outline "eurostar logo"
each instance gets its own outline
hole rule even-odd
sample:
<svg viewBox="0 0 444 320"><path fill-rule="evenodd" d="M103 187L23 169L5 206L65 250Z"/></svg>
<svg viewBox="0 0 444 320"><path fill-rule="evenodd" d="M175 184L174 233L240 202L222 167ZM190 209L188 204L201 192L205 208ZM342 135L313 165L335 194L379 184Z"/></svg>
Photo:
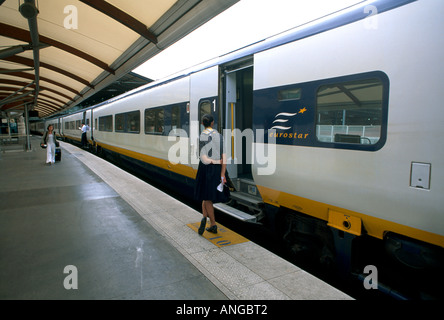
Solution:
<svg viewBox="0 0 444 320"><path fill-rule="evenodd" d="M292 128L292 126L287 126L289 121L294 119L295 117L299 115L303 115L307 110L307 108L306 107L299 109L299 112L294 113L290 113L284 112L280 113L275 116L275 120L273 122L273 127L271 127L271 129L282 130L288 130Z"/></svg>

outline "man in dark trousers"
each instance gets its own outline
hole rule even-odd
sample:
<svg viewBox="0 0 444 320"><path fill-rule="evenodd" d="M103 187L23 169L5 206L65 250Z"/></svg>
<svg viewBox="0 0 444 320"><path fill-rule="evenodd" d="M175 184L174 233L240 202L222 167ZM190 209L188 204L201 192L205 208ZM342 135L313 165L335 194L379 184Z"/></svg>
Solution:
<svg viewBox="0 0 444 320"><path fill-rule="evenodd" d="M87 131L89 130L89 126L84 123L82 123L82 127L80 129L82 132L81 140L82 148L86 148L87 146Z"/></svg>

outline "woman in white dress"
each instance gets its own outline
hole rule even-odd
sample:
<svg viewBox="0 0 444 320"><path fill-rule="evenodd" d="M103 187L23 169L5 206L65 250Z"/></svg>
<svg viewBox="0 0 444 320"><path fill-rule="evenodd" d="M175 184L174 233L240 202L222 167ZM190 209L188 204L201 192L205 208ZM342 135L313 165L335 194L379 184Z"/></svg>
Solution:
<svg viewBox="0 0 444 320"><path fill-rule="evenodd" d="M46 165L47 164L51 164L55 163L55 150L59 145L58 141L56 139L55 133L52 125L48 125L47 131L45 133L42 138L41 145L42 146L46 145L47 153Z"/></svg>

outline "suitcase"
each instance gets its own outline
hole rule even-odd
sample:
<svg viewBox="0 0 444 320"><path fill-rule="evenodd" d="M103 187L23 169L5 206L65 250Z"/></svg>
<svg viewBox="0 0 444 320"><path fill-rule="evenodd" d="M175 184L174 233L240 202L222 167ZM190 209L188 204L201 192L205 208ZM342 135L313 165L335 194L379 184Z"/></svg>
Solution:
<svg viewBox="0 0 444 320"><path fill-rule="evenodd" d="M60 148L56 148L55 151L55 160L56 162L61 161L61 150Z"/></svg>

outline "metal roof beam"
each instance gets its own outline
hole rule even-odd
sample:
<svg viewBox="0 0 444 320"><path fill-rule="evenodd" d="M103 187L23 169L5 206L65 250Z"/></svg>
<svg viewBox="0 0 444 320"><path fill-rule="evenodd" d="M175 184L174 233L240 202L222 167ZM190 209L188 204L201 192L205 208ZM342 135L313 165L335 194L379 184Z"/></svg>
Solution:
<svg viewBox="0 0 444 320"><path fill-rule="evenodd" d="M95 87L86 80L78 76L60 68L54 66L50 64L42 62L40 62L40 67L48 69L64 75L81 83L93 89ZM31 59L19 56L14 56L6 58L2 59L4 60L32 67L33 65L33 60Z"/></svg>
<svg viewBox="0 0 444 320"><path fill-rule="evenodd" d="M0 107L2 107L4 105L15 101L22 100L28 96L35 93L33 92L35 91L29 91L25 93L15 97L7 98L4 99L0 101Z"/></svg>
<svg viewBox="0 0 444 320"><path fill-rule="evenodd" d="M45 90L51 92L64 98L68 100L68 102L73 100L74 99L56 90L54 90L50 88L41 86L40 88L42 91ZM27 85L27 83L19 81L4 79L0 79L0 84L9 84L14 85L23 86Z"/></svg>
<svg viewBox="0 0 444 320"><path fill-rule="evenodd" d="M52 101L45 99L43 99L43 98L39 96L39 103L42 103L46 105L51 106L56 109L59 110L63 109L63 106L65 105L59 105L55 103Z"/></svg>
<svg viewBox="0 0 444 320"><path fill-rule="evenodd" d="M93 8L108 16L129 28L155 44L157 44L158 40L156 36L150 31L148 29L145 24L134 18L123 11L114 6L107 2L102 0L80 0L80 1Z"/></svg>
<svg viewBox="0 0 444 320"><path fill-rule="evenodd" d="M76 90L68 86L53 80L49 79L45 77L39 77L40 80L43 81L47 82L64 89L78 95L82 96L82 94ZM9 75L15 76L17 77L24 78L32 80L34 80L34 76L31 74L23 72L10 72ZM4 70L5 69L0 69L0 70Z"/></svg>
<svg viewBox="0 0 444 320"><path fill-rule="evenodd" d="M65 106L66 102L51 96L44 93L40 93L39 96L39 101L42 100L44 100L50 102L57 106L60 106L60 108L64 108L62 107ZM16 87L12 87L0 86L0 95L3 91L3 93L7 93L17 91L17 89ZM51 100L44 99L41 97L45 97L49 99Z"/></svg>
<svg viewBox="0 0 444 320"><path fill-rule="evenodd" d="M0 59L3 59L7 57L13 56L15 55L32 49L32 46L30 45L15 45L17 46L12 46L8 48L0 50Z"/></svg>
<svg viewBox="0 0 444 320"><path fill-rule="evenodd" d="M36 83L33 80L32 82L17 90L11 94L7 97L5 98L7 99L13 97L13 96L18 94L24 91L27 91L24 89L26 89ZM1 104L1 100L0 102Z"/></svg>
<svg viewBox="0 0 444 320"><path fill-rule="evenodd" d="M33 98L28 99L30 100L25 100L11 103L11 104L6 105L2 107L0 107L1 111L10 111L18 109L24 106L25 104L32 103Z"/></svg>
<svg viewBox="0 0 444 320"><path fill-rule="evenodd" d="M53 105L46 102L42 101L43 100L39 98L39 107L43 107L47 109L49 109L53 111L59 111L63 108L58 106L53 106Z"/></svg>
<svg viewBox="0 0 444 320"><path fill-rule="evenodd" d="M30 68L14 69L2 69L0 70L0 74L5 74L17 72L34 71L34 68L32 67Z"/></svg>
<svg viewBox="0 0 444 320"><path fill-rule="evenodd" d="M111 68L104 62L82 51L65 44L56 40L40 35L40 42L57 48L70 53L81 58L90 62L91 63L112 74L115 74L115 70ZM19 28L0 22L0 35L6 37L15 39L20 41L31 42L29 31Z"/></svg>

